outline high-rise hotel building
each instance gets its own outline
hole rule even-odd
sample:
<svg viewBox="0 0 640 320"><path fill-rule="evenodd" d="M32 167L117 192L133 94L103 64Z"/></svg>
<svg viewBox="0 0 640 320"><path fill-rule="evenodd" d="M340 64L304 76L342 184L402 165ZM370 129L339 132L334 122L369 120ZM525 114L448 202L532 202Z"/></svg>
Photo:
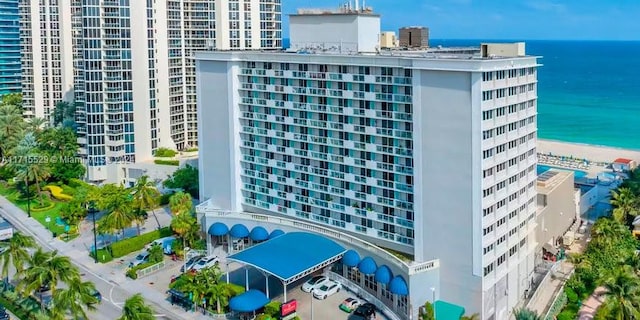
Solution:
<svg viewBox="0 0 640 320"><path fill-rule="evenodd" d="M534 266L536 207L536 155L537 57L525 56L524 43L498 45L486 44L479 50L445 49L378 51L379 15L345 10L334 13L303 11L291 16L292 52L204 52L196 53L200 151L200 198L207 200L197 210L205 216L205 231L214 222L236 223L241 218L263 225L272 222L274 228L289 220L288 227L311 225L332 230L327 236L343 233L410 257L405 268L394 268L393 274L401 275L408 283L408 294L394 298L367 275L362 278L345 269L345 277L366 287L402 319L416 319L419 305L436 298L464 306L469 313L479 312L483 319L507 319L530 287ZM396 258L376 256L379 264ZM368 254L366 247L359 247L361 256ZM342 30L338 40L334 30ZM375 33L364 36L357 31Z"/></svg>
<svg viewBox="0 0 640 320"><path fill-rule="evenodd" d="M179 150L197 146L197 118L193 52L197 50L214 50L275 49L281 47L281 0L184 0L164 1L142 0L20 0L23 32L24 89L26 110L35 116L48 118L57 102L64 101L75 103L78 113L80 153L87 159L88 180L118 182L121 176L120 164L150 160L154 151L161 146Z"/></svg>
<svg viewBox="0 0 640 320"><path fill-rule="evenodd" d="M0 43L1 47L0 54L0 96L9 93L19 93L21 90L21 79L20 50L19 15L18 0L0 0Z"/></svg>

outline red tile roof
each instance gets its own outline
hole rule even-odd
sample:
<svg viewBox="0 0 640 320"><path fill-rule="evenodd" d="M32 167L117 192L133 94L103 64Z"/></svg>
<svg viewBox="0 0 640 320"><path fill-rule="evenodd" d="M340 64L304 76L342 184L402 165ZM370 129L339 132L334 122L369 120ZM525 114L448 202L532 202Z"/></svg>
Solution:
<svg viewBox="0 0 640 320"><path fill-rule="evenodd" d="M632 160L623 158L619 158L615 160L614 163L629 164L634 160Z"/></svg>

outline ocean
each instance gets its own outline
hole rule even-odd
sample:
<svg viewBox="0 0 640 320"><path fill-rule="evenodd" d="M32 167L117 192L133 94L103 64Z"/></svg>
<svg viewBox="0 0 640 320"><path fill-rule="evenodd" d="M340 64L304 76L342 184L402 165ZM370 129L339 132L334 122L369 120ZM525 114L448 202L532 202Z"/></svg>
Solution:
<svg viewBox="0 0 640 320"><path fill-rule="evenodd" d="M640 150L640 72L640 42L594 41L525 41L527 54L542 56L539 62L543 65L538 72L538 113L539 138L560 141ZM432 46L477 46L481 42L505 42L505 40L434 40L429 41ZM287 38L284 42L288 44Z"/></svg>

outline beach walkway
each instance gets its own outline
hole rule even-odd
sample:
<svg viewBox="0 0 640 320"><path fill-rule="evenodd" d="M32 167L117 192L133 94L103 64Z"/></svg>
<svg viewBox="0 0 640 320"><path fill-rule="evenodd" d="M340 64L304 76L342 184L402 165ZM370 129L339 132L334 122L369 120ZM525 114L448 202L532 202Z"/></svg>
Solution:
<svg viewBox="0 0 640 320"><path fill-rule="evenodd" d="M605 299L604 294L607 290L603 287L597 287L594 291L589 297L582 305L578 313L578 320L589 320L593 319L598 309Z"/></svg>

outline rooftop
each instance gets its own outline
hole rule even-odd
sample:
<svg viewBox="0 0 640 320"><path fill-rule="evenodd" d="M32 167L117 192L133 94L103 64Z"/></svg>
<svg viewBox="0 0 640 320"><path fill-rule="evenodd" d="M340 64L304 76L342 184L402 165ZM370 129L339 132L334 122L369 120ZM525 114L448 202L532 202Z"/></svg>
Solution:
<svg viewBox="0 0 640 320"><path fill-rule="evenodd" d="M346 250L336 242L325 237L309 233L301 232L292 232L277 237L254 246L250 248L232 255L228 257L228 260L237 262L254 267L260 270L273 275L283 281L287 282L294 281L319 267L324 267L340 258L344 254ZM313 247L313 251L308 249Z"/></svg>
<svg viewBox="0 0 640 320"><path fill-rule="evenodd" d="M568 178L573 177L574 174L573 171L563 170L559 170L551 169L539 175L537 181L537 189L538 193L545 194L549 193Z"/></svg>

